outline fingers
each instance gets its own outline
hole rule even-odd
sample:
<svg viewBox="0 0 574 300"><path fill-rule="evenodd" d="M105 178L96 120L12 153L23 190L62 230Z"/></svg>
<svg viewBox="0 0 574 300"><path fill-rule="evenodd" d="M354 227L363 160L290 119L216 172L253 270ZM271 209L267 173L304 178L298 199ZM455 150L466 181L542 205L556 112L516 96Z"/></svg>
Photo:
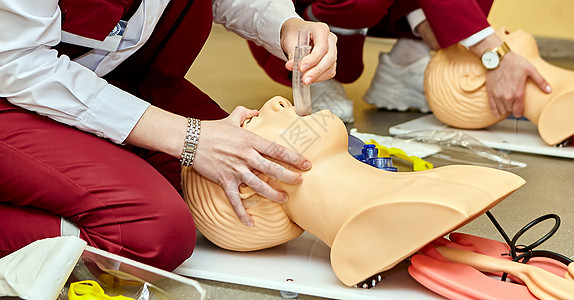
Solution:
<svg viewBox="0 0 574 300"><path fill-rule="evenodd" d="M491 111L496 118L503 117L511 113L516 117L521 117L524 109L524 94L529 72L528 67L522 57L509 53L508 58L502 61L501 65L497 69L488 71L486 75L486 86L489 104Z"/></svg>
<svg viewBox="0 0 574 300"><path fill-rule="evenodd" d="M246 169L240 173L240 178L237 180L229 180L225 183L222 186L229 201L235 213L243 224L249 227L253 227L253 220L244 207L239 191L241 186L248 186L256 193L274 202L283 203L287 201L288 197L285 192L276 190L256 175L256 171L252 172ZM294 183L300 183L302 180L299 174L289 171L286 173L295 173L289 180ZM283 168L282 167L272 162L268 161L269 169L278 168L276 167ZM281 173L288 170L284 169L283 171L278 171ZM271 174L275 174L275 171L270 171Z"/></svg>
<svg viewBox="0 0 574 300"><path fill-rule="evenodd" d="M522 116L524 106L524 102L525 82L519 82L516 87L514 93L505 95L502 100L505 105L505 111L508 113L512 113L514 117L519 118Z"/></svg>
<svg viewBox="0 0 574 300"><path fill-rule="evenodd" d="M226 185L222 185L225 193L234 211L240 220L243 224L249 227L253 227L253 220L249 214L247 213L240 197L239 188L239 183L233 181L229 181Z"/></svg>
<svg viewBox="0 0 574 300"><path fill-rule="evenodd" d="M524 81L518 85L516 92L514 101L512 104L512 109L513 115L517 118L521 117L524 110L525 104L525 96L526 82ZM542 76L533 66L529 66L531 67L526 68L526 78L532 79L542 91L549 94L552 90L550 86L546 80Z"/></svg>
<svg viewBox="0 0 574 300"><path fill-rule="evenodd" d="M260 153L268 157L295 167L298 169L305 171L309 170L311 168L311 164L306 158L299 154L283 146L273 142L261 138L258 142L254 145L256 150ZM286 169L284 171L292 172Z"/></svg>
<svg viewBox="0 0 574 300"><path fill-rule="evenodd" d="M224 190L233 209L242 223L248 226L253 226L253 220L246 211L242 202L239 189L242 184L249 186L253 191L273 201L281 203L287 201L287 196L285 192L276 189L266 182L271 177L276 180L293 185L302 183L302 174L292 169L309 170L311 166L310 162L302 156L285 147L272 142L258 135L239 126L247 119L257 115L258 111L240 107L232 112L229 117L221 120L203 122L203 138L194 165L195 170L206 178L218 183Z"/></svg>
<svg viewBox="0 0 574 300"><path fill-rule="evenodd" d="M542 91L546 93L550 93L552 92L552 88L549 84L539 72L533 67L531 68L530 68L528 72L528 76L535 82Z"/></svg>
<svg viewBox="0 0 574 300"><path fill-rule="evenodd" d="M495 101L494 97L488 93L489 108L490 108L492 114L497 118L499 118L501 114L497 101Z"/></svg>
<svg viewBox="0 0 574 300"><path fill-rule="evenodd" d="M258 155L255 161L251 161L249 164L255 168L254 173L258 171L278 180L288 184L300 184L302 181L302 177L300 173L289 170L280 164Z"/></svg>
<svg viewBox="0 0 574 300"><path fill-rule="evenodd" d="M321 38L312 36L312 41L317 41L313 46L311 53L302 60L299 68L302 73L303 71L303 82L307 85L314 82L326 80L334 77L336 72L337 50L336 41L337 43L337 38L332 32L327 32L328 38ZM322 33L317 33L317 35L324 34Z"/></svg>
<svg viewBox="0 0 574 300"><path fill-rule="evenodd" d="M244 183L250 187L258 194L274 202L281 203L286 202L288 197L286 193L273 189L271 186L253 174L251 173L245 173L242 179Z"/></svg>
<svg viewBox="0 0 574 300"><path fill-rule="evenodd" d="M524 104L524 92L521 96L513 102L512 106L512 110L511 110L515 118L519 118L522 117L522 114L524 110L525 105Z"/></svg>
<svg viewBox="0 0 574 300"><path fill-rule="evenodd" d="M283 49L289 58L285 65L288 70L293 70L293 54L298 38L298 30L303 29L309 30L310 36L310 43L312 47L310 54L304 57L299 65L299 69L303 74L303 83L307 85L311 83L328 79L334 77L336 71L337 51L337 39L336 35L330 32L328 25L318 22L303 21L295 18L286 21L282 27L281 36L281 44Z"/></svg>

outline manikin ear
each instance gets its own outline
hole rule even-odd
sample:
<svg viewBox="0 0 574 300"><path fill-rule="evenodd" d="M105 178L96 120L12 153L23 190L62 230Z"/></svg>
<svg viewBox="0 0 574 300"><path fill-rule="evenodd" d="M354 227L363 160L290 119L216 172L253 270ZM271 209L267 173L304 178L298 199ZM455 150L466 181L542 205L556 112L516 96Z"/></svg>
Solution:
<svg viewBox="0 0 574 300"><path fill-rule="evenodd" d="M484 74L464 74L459 80L459 84L462 90L467 93L473 93L475 92L484 86L485 86L485 82L486 78L485 78Z"/></svg>

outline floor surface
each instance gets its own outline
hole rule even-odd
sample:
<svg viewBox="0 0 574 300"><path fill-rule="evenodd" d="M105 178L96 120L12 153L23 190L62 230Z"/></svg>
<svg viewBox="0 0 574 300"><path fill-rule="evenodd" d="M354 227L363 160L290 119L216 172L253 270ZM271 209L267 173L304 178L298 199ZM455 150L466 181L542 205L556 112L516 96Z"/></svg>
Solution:
<svg viewBox="0 0 574 300"><path fill-rule="evenodd" d="M527 164L526 168L512 170L527 181L525 185L491 210L507 233L511 236L532 220L543 215L552 213L561 216L562 223L557 233L539 248L558 252L569 257L574 257L574 247L571 240L574 229L574 206L570 206L574 199L574 160L511 152L510 158ZM252 57L244 40L216 25L204 49L186 77L218 102L227 112L240 105L256 109L272 96L280 95L292 100L291 89L274 82L260 69ZM356 83L345 85L349 98L354 101L355 122L352 126L360 132L367 132L386 136L390 127L424 115L417 112L398 112L380 111L363 101L362 96L367 89L377 64L377 56L380 51L388 51L392 45L392 40L368 39L364 52L365 70L362 77ZM208 290L211 299L281 299L279 291L274 291L211 281L200 280ZM486 216L481 216L458 231L498 240L503 240ZM524 243L530 243L542 236L554 225L551 221L545 221L528 232L524 237ZM555 61L567 68L574 69L574 64L571 60ZM298 299L315 299L315 297L300 295Z"/></svg>

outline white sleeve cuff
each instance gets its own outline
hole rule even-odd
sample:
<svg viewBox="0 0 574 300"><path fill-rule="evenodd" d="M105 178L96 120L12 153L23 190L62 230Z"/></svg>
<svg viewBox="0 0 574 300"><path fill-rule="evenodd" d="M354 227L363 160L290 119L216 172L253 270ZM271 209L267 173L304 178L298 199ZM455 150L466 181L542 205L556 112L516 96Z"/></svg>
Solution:
<svg viewBox="0 0 574 300"><path fill-rule="evenodd" d="M118 144L123 143L143 114L150 105L149 103L122 90L112 85L108 84L97 96L93 106L86 113L78 125L78 128L95 134L100 137L107 138Z"/></svg>
<svg viewBox="0 0 574 300"><path fill-rule="evenodd" d="M493 34L494 34L494 29L491 27L487 27L467 38L460 41L459 44L460 44L468 49L469 48L480 42L489 36Z"/></svg>
<svg viewBox="0 0 574 300"><path fill-rule="evenodd" d="M413 11L406 15L407 20L411 28L412 32L415 36L420 37L420 35L416 28L419 24L426 20L426 17L423 11L420 8Z"/></svg>

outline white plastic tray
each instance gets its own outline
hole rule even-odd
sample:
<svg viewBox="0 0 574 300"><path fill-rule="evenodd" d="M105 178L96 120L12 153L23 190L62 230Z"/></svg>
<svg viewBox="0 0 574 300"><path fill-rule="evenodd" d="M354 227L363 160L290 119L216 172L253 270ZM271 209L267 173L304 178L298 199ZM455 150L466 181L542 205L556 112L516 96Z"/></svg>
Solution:
<svg viewBox="0 0 574 300"><path fill-rule="evenodd" d="M242 253L224 250L212 244L198 233L197 245L193 255L178 268L174 271L181 275L205 279L291 292L322 297L340 299L441 299L439 296L428 290L411 278L407 271L408 264L404 262L384 273L385 279L372 289L366 289L347 287L338 280L331 268L329 261L330 249L321 241L309 233L305 233L299 237L285 244L269 249L259 251ZM373 249L373 255L377 255L377 250Z"/></svg>
<svg viewBox="0 0 574 300"><path fill-rule="evenodd" d="M488 128L477 130L467 130L454 128L447 125L438 120L433 114L431 114L394 126L389 129L389 135L395 135L424 130L433 130L450 129L459 130L479 140L487 146L501 150L505 150L559 157L570 158L574 158L574 147L568 146L560 148L547 145L539 136L536 126L527 120L506 119Z"/></svg>

